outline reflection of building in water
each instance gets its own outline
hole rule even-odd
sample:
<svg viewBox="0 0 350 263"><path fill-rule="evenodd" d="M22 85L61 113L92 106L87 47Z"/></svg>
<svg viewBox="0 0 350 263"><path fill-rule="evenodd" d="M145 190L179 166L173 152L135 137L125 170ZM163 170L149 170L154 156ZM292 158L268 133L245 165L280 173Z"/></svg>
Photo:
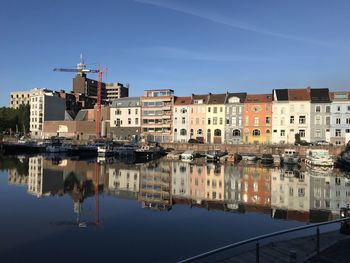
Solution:
<svg viewBox="0 0 350 263"><path fill-rule="evenodd" d="M165 162L153 162L142 165L140 169L140 193L139 197L143 208L149 208L159 210L168 210L172 207L171 184L171 177L170 164Z"/></svg>
<svg viewBox="0 0 350 263"><path fill-rule="evenodd" d="M198 203L201 203L201 199L202 200L206 198L205 190L206 180L206 166L202 164L198 164L193 166L192 166L189 172L190 180L190 187L189 185L190 191L190 198Z"/></svg>
<svg viewBox="0 0 350 263"><path fill-rule="evenodd" d="M286 219L302 221L309 221L310 197L310 193L309 189L310 183L310 177L308 173L302 172L293 174L288 171L281 169L271 169L271 176L272 177L271 184L271 197L272 217L279 219Z"/></svg>
<svg viewBox="0 0 350 263"><path fill-rule="evenodd" d="M224 200L224 167L219 164L210 164L208 163L206 167L206 199L213 200L221 201Z"/></svg>
<svg viewBox="0 0 350 263"><path fill-rule="evenodd" d="M120 168L112 167L109 168L108 179L108 193L121 197L126 198L137 199L138 194L139 190L139 181L140 173L138 167L134 166Z"/></svg>
<svg viewBox="0 0 350 263"><path fill-rule="evenodd" d="M42 187L43 169L43 157L41 156L37 156L35 157L30 157L29 160L28 182L28 192L39 197L43 195Z"/></svg>
<svg viewBox="0 0 350 263"><path fill-rule="evenodd" d="M239 202L240 204L242 200L242 166L224 166L224 198L228 208L231 209L238 209Z"/></svg>
<svg viewBox="0 0 350 263"><path fill-rule="evenodd" d="M175 197L181 197L188 198L189 196L189 184L190 170L192 170L189 163L181 162L172 162L172 195Z"/></svg>
<svg viewBox="0 0 350 263"><path fill-rule="evenodd" d="M12 169L8 169L8 184L13 185L27 186L28 182L28 175L20 174L16 168Z"/></svg>
<svg viewBox="0 0 350 263"><path fill-rule="evenodd" d="M335 214L339 214L340 208L345 207L349 208L350 202L350 180L347 178L342 176L325 174L320 174L316 175L311 175L310 179L311 183L310 192L311 193L310 204L311 209L324 210L328 210Z"/></svg>
<svg viewBox="0 0 350 263"><path fill-rule="evenodd" d="M242 191L242 201L246 204L252 204L257 205L270 206L271 186L270 174L270 170L266 168L247 166L243 168Z"/></svg>

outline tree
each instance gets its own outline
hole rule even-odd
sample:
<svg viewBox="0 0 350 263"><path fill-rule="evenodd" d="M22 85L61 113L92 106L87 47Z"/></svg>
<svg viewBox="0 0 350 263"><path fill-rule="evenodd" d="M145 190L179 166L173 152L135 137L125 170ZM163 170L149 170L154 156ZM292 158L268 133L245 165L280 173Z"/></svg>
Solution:
<svg viewBox="0 0 350 263"><path fill-rule="evenodd" d="M17 109L16 109L5 107L0 108L0 132L8 131L10 130L15 131L17 125L18 131L21 131L25 133L29 131L30 113L30 106L28 105L22 105Z"/></svg>

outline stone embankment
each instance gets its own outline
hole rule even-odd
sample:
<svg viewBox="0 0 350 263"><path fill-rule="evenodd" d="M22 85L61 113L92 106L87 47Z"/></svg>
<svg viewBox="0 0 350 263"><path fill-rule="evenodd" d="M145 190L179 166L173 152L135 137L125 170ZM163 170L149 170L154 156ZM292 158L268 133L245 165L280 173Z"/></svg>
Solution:
<svg viewBox="0 0 350 263"><path fill-rule="evenodd" d="M298 146L285 144L279 145L272 145L256 144L258 145L250 144L241 144L237 145L227 144L200 144L178 143L162 143L161 145L165 148L171 148L178 151L184 151L188 150L199 151L217 150L226 151L230 154L239 153L252 153L261 154L265 153L278 154L282 154L285 149L295 149L301 155L305 155L308 149L325 149L329 150L330 155L334 156L338 156L344 148L344 146Z"/></svg>

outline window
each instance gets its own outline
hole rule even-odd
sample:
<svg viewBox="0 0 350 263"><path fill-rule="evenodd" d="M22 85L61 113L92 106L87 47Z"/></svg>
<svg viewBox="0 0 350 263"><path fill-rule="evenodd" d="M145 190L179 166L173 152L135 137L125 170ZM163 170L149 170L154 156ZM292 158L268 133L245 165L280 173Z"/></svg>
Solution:
<svg viewBox="0 0 350 263"><path fill-rule="evenodd" d="M347 106L347 110L350 111L350 106Z"/></svg>
<svg viewBox="0 0 350 263"><path fill-rule="evenodd" d="M280 113L283 114L284 114L284 107L282 107Z"/></svg>
<svg viewBox="0 0 350 263"><path fill-rule="evenodd" d="M271 117L266 117L266 124L270 124L271 120Z"/></svg>
<svg viewBox="0 0 350 263"><path fill-rule="evenodd" d="M211 112L211 107L208 107L208 112Z"/></svg>
<svg viewBox="0 0 350 263"><path fill-rule="evenodd" d="M342 109L341 108L340 106L337 106L337 110L338 112Z"/></svg>
<svg viewBox="0 0 350 263"><path fill-rule="evenodd" d="M203 130L202 129L198 129L197 131L197 135L200 136L204 135L203 134Z"/></svg>
<svg viewBox="0 0 350 263"><path fill-rule="evenodd" d="M214 136L221 136L221 130L219 129L215 129L214 132Z"/></svg>
<svg viewBox="0 0 350 263"><path fill-rule="evenodd" d="M219 124L222 125L223 123L223 118L220 118L219 120Z"/></svg>
<svg viewBox="0 0 350 263"><path fill-rule="evenodd" d="M196 125L199 125L199 118L196 118Z"/></svg>
<svg viewBox="0 0 350 263"><path fill-rule="evenodd" d="M269 134L270 132L270 130L268 129L266 129L266 134Z"/></svg>
<svg viewBox="0 0 350 263"><path fill-rule="evenodd" d="M321 123L321 116L317 115L315 118L315 123L316 125L320 125Z"/></svg>
<svg viewBox="0 0 350 263"><path fill-rule="evenodd" d="M187 133L186 129L181 129L180 131L180 135L185 136Z"/></svg>
<svg viewBox="0 0 350 263"><path fill-rule="evenodd" d="M337 137L341 137L341 130L340 129L336 129L335 132L335 136Z"/></svg>
<svg viewBox="0 0 350 263"><path fill-rule="evenodd" d="M242 124L242 117L239 117L238 120L238 125L241 126Z"/></svg>
<svg viewBox="0 0 350 263"><path fill-rule="evenodd" d="M260 136L260 130L256 129L254 129L252 133L253 136Z"/></svg>
<svg viewBox="0 0 350 263"><path fill-rule="evenodd" d="M336 118L336 124L341 124L341 119L340 118Z"/></svg>
<svg viewBox="0 0 350 263"><path fill-rule="evenodd" d="M347 118L346 120L346 124L350 124L350 118Z"/></svg>
<svg viewBox="0 0 350 263"><path fill-rule="evenodd" d="M128 109L128 115L132 114L131 113L131 109Z"/></svg>
<svg viewBox="0 0 350 263"><path fill-rule="evenodd" d="M237 137L241 135L241 134L240 130L236 129L234 131L233 129L233 134L231 134L235 137Z"/></svg>
<svg viewBox="0 0 350 263"><path fill-rule="evenodd" d="M316 106L315 111L315 112L319 112L317 113L321 112L321 106Z"/></svg>
<svg viewBox="0 0 350 263"><path fill-rule="evenodd" d="M304 116L299 116L299 124L305 124L306 122L306 117Z"/></svg>
<svg viewBox="0 0 350 263"><path fill-rule="evenodd" d="M301 138L305 138L305 130L299 130L299 134Z"/></svg>
<svg viewBox="0 0 350 263"><path fill-rule="evenodd" d="M254 120L254 125L259 125L259 117L255 117Z"/></svg>
<svg viewBox="0 0 350 263"><path fill-rule="evenodd" d="M217 113L217 107L213 107L213 113Z"/></svg>
<svg viewBox="0 0 350 263"><path fill-rule="evenodd" d="M229 125L230 123L229 118L226 118L226 124Z"/></svg>
<svg viewBox="0 0 350 263"><path fill-rule="evenodd" d="M285 130L281 130L280 132L280 136L284 137L285 135Z"/></svg>
<svg viewBox="0 0 350 263"><path fill-rule="evenodd" d="M331 106L330 108L330 106L326 106L326 113L330 113Z"/></svg>
<svg viewBox="0 0 350 263"><path fill-rule="evenodd" d="M273 130L273 133L277 133L277 130Z"/></svg>
<svg viewBox="0 0 350 263"><path fill-rule="evenodd" d="M223 112L223 107L220 107L220 112Z"/></svg>
<svg viewBox="0 0 350 263"><path fill-rule="evenodd" d="M174 119L174 123L176 126L177 122L177 117L175 117Z"/></svg>
<svg viewBox="0 0 350 263"><path fill-rule="evenodd" d="M315 132L315 136L316 138L320 138L321 136L321 130L320 129L316 129Z"/></svg>
<svg viewBox="0 0 350 263"><path fill-rule="evenodd" d="M130 126L131 122L131 118L128 118L128 123Z"/></svg>
<svg viewBox="0 0 350 263"><path fill-rule="evenodd" d="M326 125L330 125L330 117L328 115L326 118Z"/></svg>
<svg viewBox="0 0 350 263"><path fill-rule="evenodd" d="M294 116L290 116L290 124L294 124Z"/></svg>
<svg viewBox="0 0 350 263"><path fill-rule="evenodd" d="M217 117L213 117L213 125L217 125Z"/></svg>
<svg viewBox="0 0 350 263"><path fill-rule="evenodd" d="M245 123L247 125L249 125L249 118L250 117L246 116Z"/></svg>
<svg viewBox="0 0 350 263"><path fill-rule="evenodd" d="M120 119L117 119L116 122L116 126L120 126L121 124L121 123Z"/></svg>
<svg viewBox="0 0 350 263"><path fill-rule="evenodd" d="M182 117L182 124L186 124L186 120L185 117Z"/></svg>
<svg viewBox="0 0 350 263"><path fill-rule="evenodd" d="M345 132L346 133L350 133L350 129L346 129Z"/></svg>
<svg viewBox="0 0 350 263"><path fill-rule="evenodd" d="M193 131L195 130L191 129L190 130L190 135L192 138L193 135Z"/></svg>
<svg viewBox="0 0 350 263"><path fill-rule="evenodd" d="M139 121L139 119L137 118L135 118L135 125L138 125Z"/></svg>
<svg viewBox="0 0 350 263"><path fill-rule="evenodd" d="M280 121L280 125L283 126L284 124L284 117L282 117Z"/></svg>
<svg viewBox="0 0 350 263"><path fill-rule="evenodd" d="M209 117L208 119L208 125L212 124L211 123L211 119Z"/></svg>

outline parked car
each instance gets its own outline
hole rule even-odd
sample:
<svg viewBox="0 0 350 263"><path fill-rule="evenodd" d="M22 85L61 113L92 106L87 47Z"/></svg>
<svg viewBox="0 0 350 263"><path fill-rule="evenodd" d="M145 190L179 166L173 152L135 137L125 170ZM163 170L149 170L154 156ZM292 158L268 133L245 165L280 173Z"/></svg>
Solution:
<svg viewBox="0 0 350 263"><path fill-rule="evenodd" d="M332 144L324 140L319 140L315 142L315 145L320 146L331 146Z"/></svg>
<svg viewBox="0 0 350 263"><path fill-rule="evenodd" d="M300 140L300 141L293 143L297 146L311 146L314 144L309 142L308 142L305 140Z"/></svg>
<svg viewBox="0 0 350 263"><path fill-rule="evenodd" d="M188 142L189 143L195 144L196 143L202 143L204 142L196 139L189 139Z"/></svg>

